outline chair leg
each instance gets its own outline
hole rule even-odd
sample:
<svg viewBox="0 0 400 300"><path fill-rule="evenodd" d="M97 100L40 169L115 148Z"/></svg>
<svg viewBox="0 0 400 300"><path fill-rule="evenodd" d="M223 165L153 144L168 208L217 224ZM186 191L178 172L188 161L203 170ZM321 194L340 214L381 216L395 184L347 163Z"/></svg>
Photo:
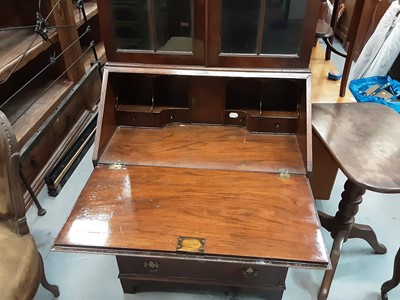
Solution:
<svg viewBox="0 0 400 300"><path fill-rule="evenodd" d="M331 37L329 38L324 38L323 41L324 41L326 45L325 56L325 60L329 61L330 59L331 61L331 55L333 47L332 44L333 41L331 41Z"/></svg>
<svg viewBox="0 0 400 300"><path fill-rule="evenodd" d="M22 180L22 181L29 193L32 199L38 210L37 214L40 216L42 216L46 214L46 211L41 205L30 185L23 172L22 169L21 162L19 165L19 170L20 176Z"/></svg>
<svg viewBox="0 0 400 300"><path fill-rule="evenodd" d="M325 60L329 60L330 58L330 51L331 51L338 55L343 57L346 58L347 54L339 51L333 46L331 41L330 38L326 37L325 37L323 38L322 38L325 43L327 47L326 53ZM329 54L329 56L327 56L327 54L328 52ZM329 52L328 51L329 49Z"/></svg>
<svg viewBox="0 0 400 300"><path fill-rule="evenodd" d="M333 9L331 17L330 26L334 32L338 21L340 8L340 0L335 0L331 1L333 5ZM325 54L325 60L330 60L331 58L331 52L333 52L343 57L343 53L341 53L335 49L332 45L333 39L333 34L331 37L323 39L327 46L327 48Z"/></svg>
<svg viewBox="0 0 400 300"><path fill-rule="evenodd" d="M352 63L352 61L354 53L354 49L355 49L353 44L350 44L349 47L345 61L345 62L342 74L343 74L342 77L340 87L339 95L340 97L344 97L346 93L347 85L349 79L349 75Z"/></svg>
<svg viewBox="0 0 400 300"><path fill-rule="evenodd" d="M53 285L48 282L45 273L43 259L40 253L38 252L39 257L40 261L41 275L41 283L44 288L51 292L54 296L54 297L58 297L60 294L59 289L57 285Z"/></svg>

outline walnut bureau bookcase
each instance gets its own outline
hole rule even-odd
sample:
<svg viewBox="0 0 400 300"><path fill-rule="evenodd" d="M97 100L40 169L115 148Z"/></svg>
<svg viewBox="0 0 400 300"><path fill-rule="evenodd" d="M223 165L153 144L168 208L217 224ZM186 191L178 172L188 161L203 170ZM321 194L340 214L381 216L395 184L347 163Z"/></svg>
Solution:
<svg viewBox="0 0 400 300"><path fill-rule="evenodd" d="M319 5L317 1L212 0L147 0L102 0L97 2L108 62L104 70L94 154L94 170L69 217L55 242L55 250L114 254L117 259L120 279L124 292L142 291L156 283L213 285L238 288L248 288L272 299L281 299L285 286L285 277L289 267L327 269L330 264L320 231L320 226L307 176L311 171L311 115L309 63Z"/></svg>

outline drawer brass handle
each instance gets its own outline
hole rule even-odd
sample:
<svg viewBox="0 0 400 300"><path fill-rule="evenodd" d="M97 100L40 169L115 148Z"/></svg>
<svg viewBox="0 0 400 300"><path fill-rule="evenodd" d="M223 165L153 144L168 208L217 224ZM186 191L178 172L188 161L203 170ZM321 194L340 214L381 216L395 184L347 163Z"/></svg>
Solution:
<svg viewBox="0 0 400 300"><path fill-rule="evenodd" d="M256 277L258 274L258 270L254 268L250 267L248 268L244 268L243 267L242 272L245 277Z"/></svg>
<svg viewBox="0 0 400 300"><path fill-rule="evenodd" d="M159 262L153 261L147 261L144 263L144 267L149 270L147 271L153 272L157 272L159 267Z"/></svg>

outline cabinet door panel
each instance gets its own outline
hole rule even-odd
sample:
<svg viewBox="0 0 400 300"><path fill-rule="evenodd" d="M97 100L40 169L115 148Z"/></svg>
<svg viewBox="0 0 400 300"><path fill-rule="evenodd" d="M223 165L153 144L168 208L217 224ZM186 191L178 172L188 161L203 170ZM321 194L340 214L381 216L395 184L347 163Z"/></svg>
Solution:
<svg viewBox="0 0 400 300"><path fill-rule="evenodd" d="M317 16L316 4L314 0L300 0L296 1L284 0L217 0L209 2L209 33L208 56L207 62L209 66L238 67L298 68L308 68L310 56L314 39L314 35Z"/></svg>
<svg viewBox="0 0 400 300"><path fill-rule="evenodd" d="M261 0L230 1L222 0L221 15L221 26L220 24L221 32L221 53L248 53L250 54L257 53L257 44L258 24L261 5Z"/></svg>
<svg viewBox="0 0 400 300"><path fill-rule="evenodd" d="M204 64L204 36L205 0L115 0L107 1L99 0L99 13L102 20L102 29L106 45L106 49L109 61L126 62L177 64Z"/></svg>

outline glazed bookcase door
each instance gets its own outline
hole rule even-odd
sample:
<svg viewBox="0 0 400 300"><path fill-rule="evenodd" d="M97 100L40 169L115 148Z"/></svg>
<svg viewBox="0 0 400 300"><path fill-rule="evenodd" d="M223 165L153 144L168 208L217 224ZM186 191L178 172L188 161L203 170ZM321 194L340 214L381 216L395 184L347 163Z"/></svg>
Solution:
<svg viewBox="0 0 400 300"><path fill-rule="evenodd" d="M102 29L109 61L115 62L132 63L181 64L204 65L205 0L98 0L99 15L102 21Z"/></svg>
<svg viewBox="0 0 400 300"><path fill-rule="evenodd" d="M209 40L207 64L211 66L232 67L301 68L308 68L311 51L314 40L315 25L317 20L316 15L319 5L313 0L214 0L209 2Z"/></svg>

